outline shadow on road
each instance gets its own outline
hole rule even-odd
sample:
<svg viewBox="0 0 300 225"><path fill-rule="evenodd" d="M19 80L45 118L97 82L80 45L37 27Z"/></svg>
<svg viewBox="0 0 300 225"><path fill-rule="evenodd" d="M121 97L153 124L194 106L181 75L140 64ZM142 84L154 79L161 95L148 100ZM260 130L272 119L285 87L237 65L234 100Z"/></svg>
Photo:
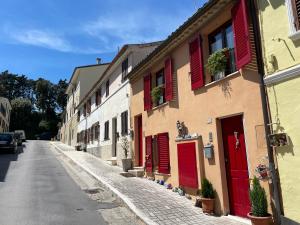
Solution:
<svg viewBox="0 0 300 225"><path fill-rule="evenodd" d="M27 147L23 144L22 146L18 146L18 150L17 153L14 154L0 150L0 182L5 182L5 178L11 162L13 161L17 161L20 154L21 154L24 152L24 148L26 148Z"/></svg>

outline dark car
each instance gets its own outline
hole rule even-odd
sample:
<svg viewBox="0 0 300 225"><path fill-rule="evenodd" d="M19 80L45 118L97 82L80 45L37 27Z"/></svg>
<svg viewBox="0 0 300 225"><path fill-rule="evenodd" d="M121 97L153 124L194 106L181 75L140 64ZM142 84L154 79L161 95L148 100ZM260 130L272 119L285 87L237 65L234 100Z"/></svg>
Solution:
<svg viewBox="0 0 300 225"><path fill-rule="evenodd" d="M39 140L51 140L51 139L53 136L51 132L44 132L38 135L35 135L36 139Z"/></svg>
<svg viewBox="0 0 300 225"><path fill-rule="evenodd" d="M0 151L10 151L12 153L16 153L17 151L17 142L15 138L13 133L0 133Z"/></svg>

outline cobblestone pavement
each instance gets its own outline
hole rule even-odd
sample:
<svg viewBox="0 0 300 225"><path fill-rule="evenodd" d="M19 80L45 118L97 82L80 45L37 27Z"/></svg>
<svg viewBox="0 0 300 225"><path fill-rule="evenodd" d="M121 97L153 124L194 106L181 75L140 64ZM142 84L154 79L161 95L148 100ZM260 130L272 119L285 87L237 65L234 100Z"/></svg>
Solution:
<svg viewBox="0 0 300 225"><path fill-rule="evenodd" d="M202 213L201 209L194 206L192 201L173 192L164 188L164 187L146 179L131 177L129 179L118 174L123 170L120 168L115 166L111 166L102 160L95 157L87 153L75 151L70 151L71 148L61 143L56 142L52 144L57 146L60 150L64 151L64 154L77 163L91 171L116 190L123 196L127 198L138 212L140 217L153 224L158 224L165 225L169 224L176 225L181 225L185 224L190 225L196 224L211 225L246 225L244 223L237 221L225 216L219 217L209 216Z"/></svg>

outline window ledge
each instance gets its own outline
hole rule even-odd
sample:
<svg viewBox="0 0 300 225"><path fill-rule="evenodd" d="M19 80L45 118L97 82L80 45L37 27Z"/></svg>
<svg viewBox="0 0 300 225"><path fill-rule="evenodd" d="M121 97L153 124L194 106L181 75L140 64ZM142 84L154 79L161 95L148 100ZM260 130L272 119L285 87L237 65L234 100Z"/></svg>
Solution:
<svg viewBox="0 0 300 225"><path fill-rule="evenodd" d="M167 176L171 176L171 174L168 174L160 173L156 171L155 170L154 175Z"/></svg>
<svg viewBox="0 0 300 225"><path fill-rule="evenodd" d="M230 74L226 76L225 77L215 81L209 83L205 85L205 87L209 87L214 85L219 82L223 81L232 77L238 74L240 74L240 71L236 71L236 72Z"/></svg>
<svg viewBox="0 0 300 225"><path fill-rule="evenodd" d="M166 103L163 103L159 105L152 108L152 110L156 110L164 107L170 103L168 102L164 102Z"/></svg>
<svg viewBox="0 0 300 225"><path fill-rule="evenodd" d="M300 30L297 31L289 35L289 38L294 41L299 40L300 38Z"/></svg>

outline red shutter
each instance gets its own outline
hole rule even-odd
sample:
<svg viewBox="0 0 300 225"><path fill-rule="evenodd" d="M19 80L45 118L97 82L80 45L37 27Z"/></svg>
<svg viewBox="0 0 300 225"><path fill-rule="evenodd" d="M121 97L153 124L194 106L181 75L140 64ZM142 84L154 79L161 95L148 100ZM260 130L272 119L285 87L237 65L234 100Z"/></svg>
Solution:
<svg viewBox="0 0 300 225"><path fill-rule="evenodd" d="M165 60L164 77L165 75L165 97L166 101L171 101L173 98L173 77L172 64L172 60L169 56L169 58Z"/></svg>
<svg viewBox="0 0 300 225"><path fill-rule="evenodd" d="M193 188L198 188L198 180L196 158L196 150L195 143L185 143L183 144L179 144L177 145L178 153L178 161L179 183L181 186Z"/></svg>
<svg viewBox="0 0 300 225"><path fill-rule="evenodd" d="M145 162L146 166L146 171L148 172L152 172L153 170L152 152L152 136L148 136L146 137L145 138L146 154Z"/></svg>
<svg viewBox="0 0 300 225"><path fill-rule="evenodd" d="M192 90L195 90L203 86L204 86L204 78L202 54L202 52L200 44L201 44L199 38L194 39L189 45L190 57L190 62L191 78L191 82Z"/></svg>
<svg viewBox="0 0 300 225"><path fill-rule="evenodd" d="M150 74L144 77L144 110L147 111L151 109L152 108L151 93L151 72Z"/></svg>
<svg viewBox="0 0 300 225"><path fill-rule="evenodd" d="M240 69L251 61L251 50L249 32L249 25L247 9L246 0L239 0L233 8L232 11L233 30L234 32L235 52L236 64L238 69Z"/></svg>
<svg viewBox="0 0 300 225"><path fill-rule="evenodd" d="M158 169L159 173L169 174L170 172L170 167L169 148L169 140L168 133L159 133L161 134L157 134L157 138L158 156Z"/></svg>

